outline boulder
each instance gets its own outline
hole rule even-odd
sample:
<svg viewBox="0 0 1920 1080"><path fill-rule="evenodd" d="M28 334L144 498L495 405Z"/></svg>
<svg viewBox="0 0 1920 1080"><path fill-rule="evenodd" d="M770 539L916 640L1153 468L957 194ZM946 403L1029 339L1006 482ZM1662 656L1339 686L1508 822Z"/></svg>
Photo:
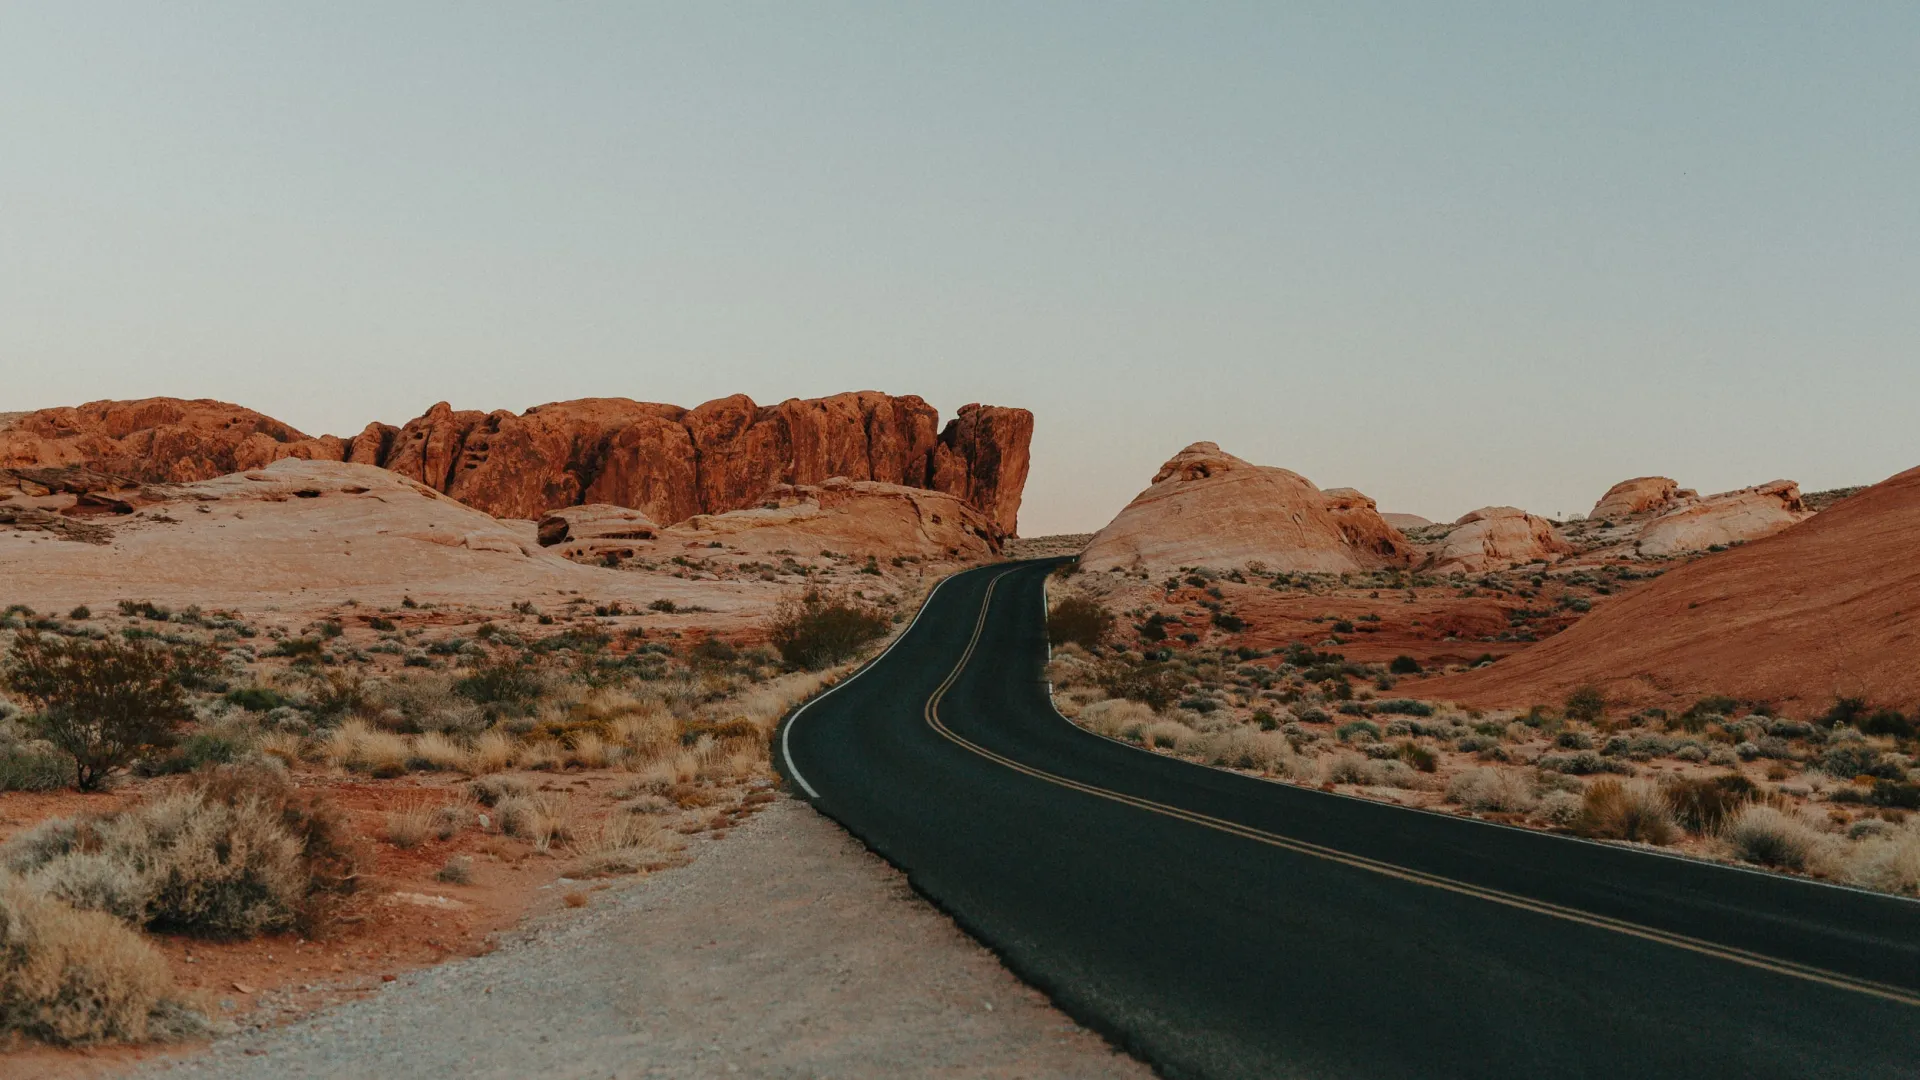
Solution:
<svg viewBox="0 0 1920 1080"><path fill-rule="evenodd" d="M1302 476L1281 468L1256 466L1225 452L1209 441L1188 446L1162 466L1148 486L1090 541L1079 563L1084 570L1144 571L1159 574L1194 566L1233 568L1257 561L1274 570L1338 573L1409 565L1411 550L1397 532L1381 520L1371 500L1346 488L1324 493Z"/></svg>
<svg viewBox="0 0 1920 1080"><path fill-rule="evenodd" d="M640 511L624 507L601 504L587 504L551 510L538 520L536 534L538 544L548 547L571 542L651 540L658 535L660 528L653 520Z"/></svg>
<svg viewBox="0 0 1920 1080"><path fill-rule="evenodd" d="M1458 571L1474 573L1545 560L1572 553L1574 547L1560 536L1550 521L1510 506L1491 506L1470 512L1456 521L1456 527L1429 552L1429 569L1443 573Z"/></svg>
<svg viewBox="0 0 1920 1080"><path fill-rule="evenodd" d="M1798 485L1793 481L1777 480L1769 483L1706 497L1682 500L1677 506L1644 524L1634 545L1640 554L1659 557L1682 554L1759 539L1777 533L1813 515L1801 501Z"/></svg>

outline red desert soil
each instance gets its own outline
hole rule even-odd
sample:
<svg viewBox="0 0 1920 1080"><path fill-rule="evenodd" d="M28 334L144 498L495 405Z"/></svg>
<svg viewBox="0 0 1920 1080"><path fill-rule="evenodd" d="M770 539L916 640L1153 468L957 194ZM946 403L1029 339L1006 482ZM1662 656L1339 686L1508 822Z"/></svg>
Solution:
<svg viewBox="0 0 1920 1080"><path fill-rule="evenodd" d="M530 843L479 825L488 808L460 800L463 777L417 776L375 782L322 773L296 776L302 789L322 791L349 815L371 859L370 889L361 895L335 931L319 941L288 933L232 942L153 934L147 939L167 957L177 983L212 1018L246 1027L280 1024L332 1004L362 996L407 971L493 950L497 935L516 926L531 913L560 907L567 892L590 893L606 885L590 878L564 888L553 887L575 861L571 856L542 854ZM165 1045L64 1050L27 1042L11 1048L1 1042L7 1076L78 1078L99 1075L115 1064L177 1050ZM9 793L0 802L0 841L47 818L111 812L165 781L133 782L109 794ZM565 793L582 817L624 813L617 793L634 783L630 773L602 770L523 774L537 790ZM384 839L388 814L417 802L431 806L461 804L471 819L447 840L429 837L412 849L399 849ZM670 829L685 834L710 832L717 838L767 805L769 794L715 787L716 804L673 818ZM434 875L456 855L472 859L471 881L465 885L438 881ZM686 855L666 851L655 868L680 864Z"/></svg>
<svg viewBox="0 0 1920 1080"><path fill-rule="evenodd" d="M1634 594L1617 600L1562 633L1492 667L1420 684L1420 696L1488 706L1561 702L1572 689L1592 683L1625 705L1661 705L1720 693L1816 711L1838 696L1861 696L1875 702L1911 702L1920 696L1920 538L1920 468L1894 476L1781 533L1678 567Z"/></svg>

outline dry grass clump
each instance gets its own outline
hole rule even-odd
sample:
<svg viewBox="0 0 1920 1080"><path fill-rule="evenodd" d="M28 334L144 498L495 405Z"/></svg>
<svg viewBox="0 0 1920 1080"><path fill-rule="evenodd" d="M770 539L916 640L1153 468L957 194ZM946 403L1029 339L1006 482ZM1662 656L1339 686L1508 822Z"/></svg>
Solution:
<svg viewBox="0 0 1920 1080"><path fill-rule="evenodd" d="M1606 778L1594 782L1585 790L1581 810L1573 824L1573 830L1582 836L1666 845L1674 841L1678 833L1671 804L1664 793L1654 785L1641 781L1623 782L1617 779Z"/></svg>
<svg viewBox="0 0 1920 1080"><path fill-rule="evenodd" d="M519 756L520 747L512 737L503 732L490 730L479 735L468 752L465 771L475 775L480 775L500 772L512 767Z"/></svg>
<svg viewBox="0 0 1920 1080"><path fill-rule="evenodd" d="M469 749L445 734L438 732L430 732L412 737L408 765L417 769L464 772L470 771L472 754Z"/></svg>
<svg viewBox="0 0 1920 1080"><path fill-rule="evenodd" d="M535 785L525 777L502 775L489 775L476 778L468 783L467 789L478 802L486 806L496 806L507 797L528 795L533 792Z"/></svg>
<svg viewBox="0 0 1920 1080"><path fill-rule="evenodd" d="M1868 835L1855 842L1845 859L1838 876L1849 883L1863 887L1912 895L1920 891L1920 821L1910 821L1903 826Z"/></svg>
<svg viewBox="0 0 1920 1080"><path fill-rule="evenodd" d="M1476 811L1520 813L1531 810L1539 803L1532 780L1521 771L1488 766L1467 769L1455 775L1448 781L1445 793L1446 800Z"/></svg>
<svg viewBox="0 0 1920 1080"><path fill-rule="evenodd" d="M581 859L571 872L577 876L598 876L636 872L657 865L659 854L653 848L661 833L661 827L650 818L630 813L616 813L580 831L574 842L574 849Z"/></svg>
<svg viewBox="0 0 1920 1080"><path fill-rule="evenodd" d="M1159 719L1153 709L1142 703L1120 699L1094 701L1082 709L1077 718L1078 722L1089 730L1109 738L1127 741L1144 741L1145 734Z"/></svg>
<svg viewBox="0 0 1920 1080"><path fill-rule="evenodd" d="M573 839L576 827L571 798L563 794L537 793L503 796L495 806L503 832L529 840L539 852L546 852Z"/></svg>
<svg viewBox="0 0 1920 1080"><path fill-rule="evenodd" d="M435 879L445 883L465 885L471 883L473 862L471 856L459 855L451 858L436 872Z"/></svg>
<svg viewBox="0 0 1920 1080"><path fill-rule="evenodd" d="M1731 855L1743 861L1765 866L1793 870L1806 870L1827 840L1825 836L1796 816L1774 806L1755 804L1744 807L1726 823L1720 837Z"/></svg>
<svg viewBox="0 0 1920 1080"><path fill-rule="evenodd" d="M413 755L407 737L390 732L375 729L360 719L349 719L331 732L320 746L321 757L333 766L366 773L378 778L396 777L404 774Z"/></svg>
<svg viewBox="0 0 1920 1080"><path fill-rule="evenodd" d="M151 945L112 916L100 912L75 910L18 880L0 880L0 1029L56 1044L71 1045L177 1038L201 1033L205 1023L176 995L167 963Z"/></svg>
<svg viewBox="0 0 1920 1080"><path fill-rule="evenodd" d="M85 910L99 910L152 929L215 937L246 937L268 932L296 929L312 937L324 930L344 900L357 890L361 853L343 817L328 802L298 794L282 775L266 767L225 766L195 776L191 781L115 814L44 822L0 847L0 865L34 891Z"/></svg>
<svg viewBox="0 0 1920 1080"><path fill-rule="evenodd" d="M418 846L434 833L435 809L422 801L413 801L386 815L385 829L387 841L397 848L410 849Z"/></svg>

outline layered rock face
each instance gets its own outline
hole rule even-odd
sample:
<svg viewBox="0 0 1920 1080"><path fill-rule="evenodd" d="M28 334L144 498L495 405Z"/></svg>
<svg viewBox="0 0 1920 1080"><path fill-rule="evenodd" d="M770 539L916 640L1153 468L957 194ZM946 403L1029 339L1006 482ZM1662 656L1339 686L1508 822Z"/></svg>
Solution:
<svg viewBox="0 0 1920 1080"><path fill-rule="evenodd" d="M1770 483L1686 501L1648 522L1641 531L1635 546L1642 555L1661 556L1679 554L1755 540L1778 533L1813 515L1802 504L1797 483L1778 479Z"/></svg>
<svg viewBox="0 0 1920 1080"><path fill-rule="evenodd" d="M1561 702L1575 687L1597 685L1622 706L1689 703L1709 693L1789 706L1789 716L1825 710L1836 696L1861 696L1876 704L1905 705L1920 698L1920 664L1915 663L1914 613L1920 610L1920 574L1914 573L1914 538L1920 535L1920 468L1870 487L1793 528L1722 554L1676 567L1645 587L1602 608L1568 629L1492 666L1421 685L1422 696L1488 706Z"/></svg>
<svg viewBox="0 0 1920 1080"><path fill-rule="evenodd" d="M783 484L816 484L836 476L946 492L980 509L998 536L1013 534L1029 462L1032 414L1022 409L968 404L941 430L936 410L918 397L857 392L763 407L741 394L690 409L618 398L585 399L539 406L522 413L457 411L442 402L401 427L373 423L352 439L313 438L259 413L214 401L105 402L28 414L0 432L0 466L76 464L148 481L192 481L256 467L288 457L382 466L497 517L536 518L549 510L591 502L630 507L664 523L752 506L768 489Z"/></svg>
<svg viewBox="0 0 1920 1080"><path fill-rule="evenodd" d="M1551 522L1511 506L1485 507L1462 516L1454 529L1430 552L1431 568L1440 572L1462 571L1474 573L1550 559L1573 552L1573 546L1557 533Z"/></svg>
<svg viewBox="0 0 1920 1080"><path fill-rule="evenodd" d="M1258 562L1277 570L1337 573L1409 565L1412 555L1402 536L1381 519L1371 500L1347 488L1324 493L1303 477L1285 469L1256 466L1224 452L1213 442L1193 443L1164 464L1147 488L1094 536L1080 559L1082 569L1167 572L1190 566L1229 568Z"/></svg>

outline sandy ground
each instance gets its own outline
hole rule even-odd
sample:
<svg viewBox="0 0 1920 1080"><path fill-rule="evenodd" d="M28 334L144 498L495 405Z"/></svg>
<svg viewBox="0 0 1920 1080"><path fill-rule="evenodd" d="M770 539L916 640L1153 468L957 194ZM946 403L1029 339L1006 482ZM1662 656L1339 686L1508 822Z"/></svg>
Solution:
<svg viewBox="0 0 1920 1080"><path fill-rule="evenodd" d="M1147 1077L1151 1072L1063 1016L910 890L903 877L808 807L783 798L722 841L698 839L692 863L596 893L584 910L556 909L497 952L404 976L379 993L282 1028L236 1035L172 1061L151 1062L130 1075L144 1078L465 1077Z"/></svg>

